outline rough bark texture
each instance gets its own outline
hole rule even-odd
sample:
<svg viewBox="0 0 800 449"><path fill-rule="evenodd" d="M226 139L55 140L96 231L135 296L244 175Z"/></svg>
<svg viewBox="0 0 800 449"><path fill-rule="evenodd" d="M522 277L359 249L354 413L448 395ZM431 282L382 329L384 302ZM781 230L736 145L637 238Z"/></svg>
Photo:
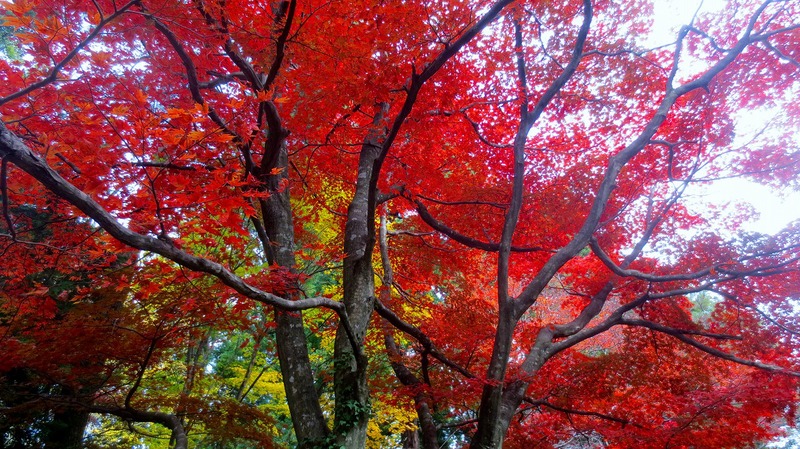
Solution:
<svg viewBox="0 0 800 449"><path fill-rule="evenodd" d="M493 448L501 448L508 424L501 423L500 414L505 378L512 341L513 330L516 323L510 317L506 307L501 309L490 365L487 371L487 382L483 390L479 412L479 425L470 447L474 449Z"/></svg>
<svg viewBox="0 0 800 449"><path fill-rule="evenodd" d="M370 185L375 162L380 155L381 143L385 135L384 118L389 106L382 103L374 118L372 127L362 146L359 161L356 191L348 209L344 246L345 254L343 278L344 302L358 345L363 341L373 308L374 294L374 275L372 261L372 252L375 244L374 227L374 203L370 204ZM348 448L364 447L366 439L366 431L369 415L369 400L366 379L366 361L362 354L358 354L340 324L335 341L335 429L338 443Z"/></svg>
<svg viewBox="0 0 800 449"><path fill-rule="evenodd" d="M275 309L277 349L285 390L295 432L300 447L312 447L314 441L321 441L329 432L323 416L315 387L314 378L308 354L302 312L289 312ZM288 158L286 147L281 145L275 167L270 167L280 169L280 174L271 176L268 181L271 195L261 203L264 225L269 241L267 251L269 262L294 273L295 264L293 219L291 210L288 187L281 187L288 175ZM293 291L275 292L284 297L294 299L298 297L298 288Z"/></svg>

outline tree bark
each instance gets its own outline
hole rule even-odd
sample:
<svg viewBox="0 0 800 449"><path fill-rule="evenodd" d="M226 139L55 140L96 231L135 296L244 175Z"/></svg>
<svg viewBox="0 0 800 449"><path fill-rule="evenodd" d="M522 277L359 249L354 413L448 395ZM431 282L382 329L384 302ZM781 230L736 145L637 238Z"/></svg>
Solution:
<svg viewBox="0 0 800 449"><path fill-rule="evenodd" d="M374 296L374 274L372 262L372 254L375 242L374 229L375 206L374 199L375 192L369 191L375 163L380 155L381 145L386 133L384 118L388 111L388 104L380 104L373 120L372 127L364 141L360 153L356 189L348 210L344 245L345 255L343 276L344 302L358 346L363 343L373 308ZM337 436L337 442L347 448L365 447L366 431L369 415L369 397L366 379L366 368L367 362L362 353L357 353L340 322L336 337L334 350L335 414L334 432Z"/></svg>
<svg viewBox="0 0 800 449"><path fill-rule="evenodd" d="M276 335L277 349L283 381L291 416L299 447L312 447L327 436L328 431L314 384L314 378L308 354L302 312L292 312L275 309ZM286 269L291 274L295 274L294 232L288 185L288 155L285 145L281 145L276 160L275 167L271 167L269 172L278 167L279 174L269 176L268 181L270 196L261 202L264 227L269 241L264 244L269 263ZM289 291L275 293L290 299L298 299L299 288L290 288Z"/></svg>
<svg viewBox="0 0 800 449"><path fill-rule="evenodd" d="M505 379L512 342L513 333L516 322L511 315L510 304L501 305L492 356L487 373L487 379L483 389L479 414L478 429L470 445L470 449L501 448L508 425L500 419Z"/></svg>

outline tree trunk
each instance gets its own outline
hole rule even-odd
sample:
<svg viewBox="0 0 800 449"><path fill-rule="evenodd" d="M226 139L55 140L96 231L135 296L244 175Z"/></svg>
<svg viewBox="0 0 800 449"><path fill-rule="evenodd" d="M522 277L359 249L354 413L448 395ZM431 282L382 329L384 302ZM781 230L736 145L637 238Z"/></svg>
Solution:
<svg viewBox="0 0 800 449"><path fill-rule="evenodd" d="M419 431L405 431L402 439L404 448L410 448L419 449L421 440L422 449L436 449L440 447L437 431L433 418L431 405L433 401L425 388L431 383L423 373L425 384L416 377L402 361L403 355L397 346L392 334L393 329L389 323L384 320L384 343L393 371L400 382L405 386L413 388L416 392L414 396L414 402L419 424ZM382 282L384 287L381 292L381 301L387 304L391 297L391 290L394 284L392 268L388 250L386 215L381 215L380 220L380 229L379 236L381 260L384 272Z"/></svg>
<svg viewBox="0 0 800 449"><path fill-rule="evenodd" d="M419 436L418 431L414 430L407 430L403 433L402 438L403 449L420 449L419 440Z"/></svg>
<svg viewBox="0 0 800 449"><path fill-rule="evenodd" d="M45 449L79 449L83 447L83 435L89 419L89 413L87 412L74 409L68 409L53 413L52 421L49 423L45 441L43 441Z"/></svg>
<svg viewBox="0 0 800 449"><path fill-rule="evenodd" d="M384 117L388 111L388 104L380 104L378 108L370 131L365 139L360 153L356 188L353 199L348 208L344 247L345 253L343 280L345 306L358 346L362 346L373 308L374 296L374 277L372 254L375 243L375 192L370 192L370 183L373 173L374 164L380 153L380 145L385 137ZM337 330L334 351L335 374L335 422L334 431L337 436L337 442L347 448L365 447L366 431L369 415L369 397L366 379L366 360L358 348L354 348L341 323Z"/></svg>
<svg viewBox="0 0 800 449"><path fill-rule="evenodd" d="M302 312L290 312L275 310L276 334L277 349L283 381L292 420L299 447L313 447L315 441L319 442L327 436L328 430L314 385L314 379L309 358L303 321ZM284 180L288 178L288 155L285 145L281 145L275 168L282 169L279 174L270 176L268 184L271 195L261 202L264 227L269 240L264 246L269 262L284 268L293 274L295 270L294 235L293 220L288 189ZM299 287L288 291L275 293L294 300L298 297Z"/></svg>
<svg viewBox="0 0 800 449"><path fill-rule="evenodd" d="M516 322L513 317L513 309L509 303L501 304L492 356L487 374L487 383L484 385L478 419L478 429L470 445L470 449L482 449L486 448L501 449L509 423L501 419L505 378L508 365L513 333Z"/></svg>

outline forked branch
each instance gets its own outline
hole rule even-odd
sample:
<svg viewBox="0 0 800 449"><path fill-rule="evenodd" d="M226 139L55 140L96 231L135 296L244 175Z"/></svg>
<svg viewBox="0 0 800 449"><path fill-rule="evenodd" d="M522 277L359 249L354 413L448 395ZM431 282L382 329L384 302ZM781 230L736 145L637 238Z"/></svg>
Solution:
<svg viewBox="0 0 800 449"><path fill-rule="evenodd" d="M58 73L68 64L88 45L96 38L105 27L126 12L133 6L139 4L140 0L131 0L115 10L113 14L103 18L82 41L51 69L47 77L39 81L35 82L20 90L0 99L0 106L8 102L26 95L56 81Z"/></svg>

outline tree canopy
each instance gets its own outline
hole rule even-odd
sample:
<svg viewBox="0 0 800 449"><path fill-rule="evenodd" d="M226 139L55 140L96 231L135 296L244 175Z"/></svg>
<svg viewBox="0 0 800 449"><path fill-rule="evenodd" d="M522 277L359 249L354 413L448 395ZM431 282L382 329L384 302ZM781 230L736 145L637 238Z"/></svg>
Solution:
<svg viewBox="0 0 800 449"><path fill-rule="evenodd" d="M476 448L683 447L741 448L769 439L794 420L800 364L800 221L772 235L744 230L754 211L731 198L704 197L709 185L732 179L763 185L780 194L800 189L800 3L796 0L729 0L720 8L701 10L666 38L652 31L669 17L654 16L651 2L498 0L397 1L279 0L3 0L0 18L0 140L2 213L0 219L0 422L4 447L337 447Z"/></svg>

